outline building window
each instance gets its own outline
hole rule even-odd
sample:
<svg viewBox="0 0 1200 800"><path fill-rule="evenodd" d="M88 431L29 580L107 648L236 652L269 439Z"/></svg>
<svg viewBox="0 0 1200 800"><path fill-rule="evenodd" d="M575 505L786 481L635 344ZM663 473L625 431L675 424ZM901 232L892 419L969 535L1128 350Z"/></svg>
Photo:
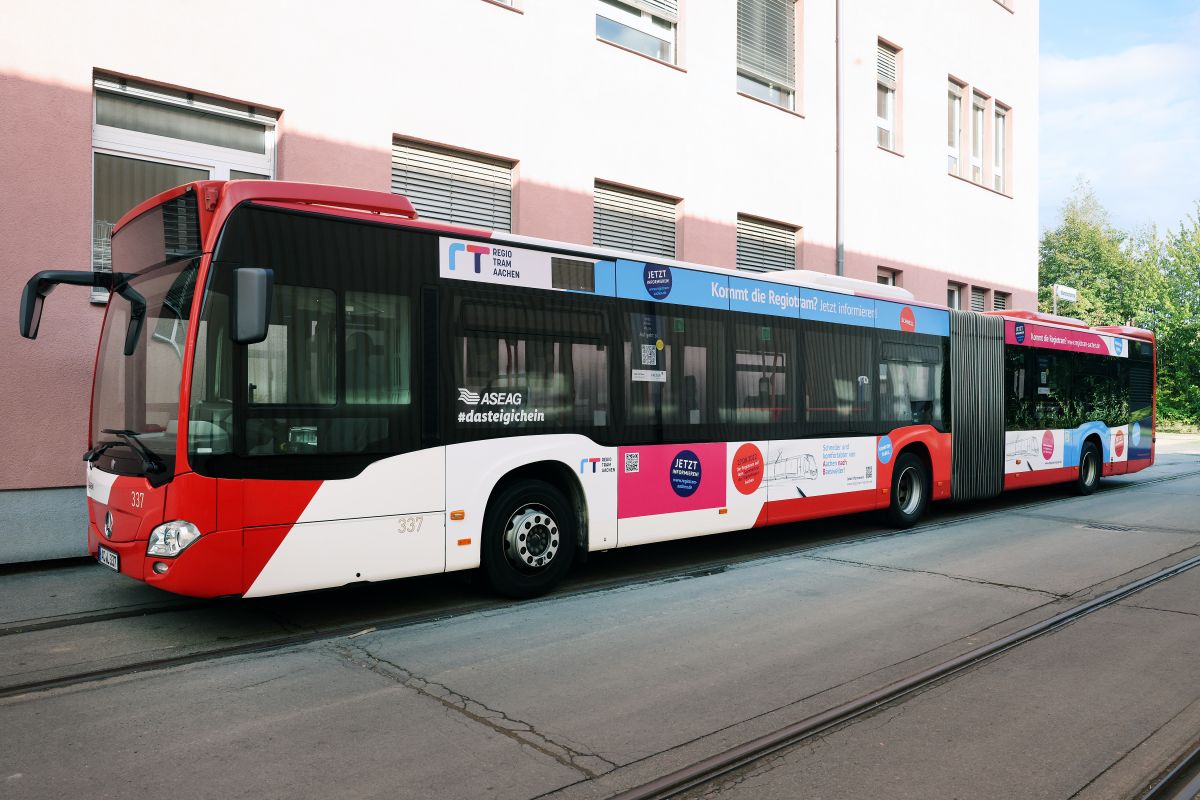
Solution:
<svg viewBox="0 0 1200 800"><path fill-rule="evenodd" d="M986 111L987 99L977 93L972 92L971 135L971 180L977 183L983 183L984 154Z"/></svg>
<svg viewBox="0 0 1200 800"><path fill-rule="evenodd" d="M894 286L900 286L901 271L883 267L879 267L877 271L877 283L881 285Z"/></svg>
<svg viewBox="0 0 1200 800"><path fill-rule="evenodd" d="M1006 181L1007 149L1007 132L1008 110L996 103L994 115L993 146L993 187L997 192L1006 193L1007 189Z"/></svg>
<svg viewBox="0 0 1200 800"><path fill-rule="evenodd" d="M971 292L971 310L977 312L982 312L986 310L986 296L987 290L979 287L972 287Z"/></svg>
<svg viewBox="0 0 1200 800"><path fill-rule="evenodd" d="M676 220L677 200L671 198L596 182L594 193L594 218L593 243L598 246L672 258L676 256Z"/></svg>
<svg viewBox="0 0 1200 800"><path fill-rule="evenodd" d="M993 297L993 310L1002 311L1010 309L1011 297L1008 293L994 292Z"/></svg>
<svg viewBox="0 0 1200 800"><path fill-rule="evenodd" d="M274 178L275 114L254 107L158 87L113 76L94 76L93 168L93 217L92 266L95 271L111 271L110 234L115 222L138 203L158 193L190 181L214 179ZM106 302L108 293L103 289L93 289L92 302Z"/></svg>
<svg viewBox="0 0 1200 800"><path fill-rule="evenodd" d="M962 112L963 86L951 80L948 85L948 103L947 107L948 135L948 172L953 175L961 175L962 147Z"/></svg>
<svg viewBox="0 0 1200 800"><path fill-rule="evenodd" d="M737 269L758 272L796 269L796 252L797 228L769 222L740 214L737 219Z"/></svg>
<svg viewBox="0 0 1200 800"><path fill-rule="evenodd" d="M513 162L405 140L398 139L393 142L391 192L407 196L421 218L496 231L509 232L511 228Z"/></svg>
<svg viewBox="0 0 1200 800"><path fill-rule="evenodd" d="M877 142L879 146L892 151L898 151L897 119L898 65L898 50L880 41L877 45Z"/></svg>
<svg viewBox="0 0 1200 800"><path fill-rule="evenodd" d="M675 63L675 44L677 20L677 0L627 0L623 3L616 0L596 0L596 35L599 39L613 43L655 59L669 63Z"/></svg>
<svg viewBox="0 0 1200 800"><path fill-rule="evenodd" d="M791 110L795 109L795 14L796 0L738 0L737 38L738 78L738 91Z"/></svg>
<svg viewBox="0 0 1200 800"><path fill-rule="evenodd" d="M947 290L947 300L946 304L949 309L962 310L962 286L954 283L949 283Z"/></svg>

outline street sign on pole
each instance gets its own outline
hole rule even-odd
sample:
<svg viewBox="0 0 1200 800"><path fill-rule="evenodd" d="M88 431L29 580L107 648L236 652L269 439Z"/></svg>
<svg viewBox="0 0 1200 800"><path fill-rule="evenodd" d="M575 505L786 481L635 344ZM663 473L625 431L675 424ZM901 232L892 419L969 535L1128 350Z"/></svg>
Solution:
<svg viewBox="0 0 1200 800"><path fill-rule="evenodd" d="M1053 313L1057 315L1057 310L1058 300L1061 299L1067 302L1077 302L1078 298L1078 292L1075 288L1058 284L1052 285L1053 305Z"/></svg>

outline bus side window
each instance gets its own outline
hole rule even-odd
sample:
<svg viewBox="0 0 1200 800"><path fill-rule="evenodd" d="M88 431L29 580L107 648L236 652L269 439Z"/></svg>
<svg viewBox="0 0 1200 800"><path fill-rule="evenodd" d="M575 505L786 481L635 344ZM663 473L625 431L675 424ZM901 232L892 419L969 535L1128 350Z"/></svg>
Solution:
<svg viewBox="0 0 1200 800"><path fill-rule="evenodd" d="M794 421L795 410L791 394L792 334L776 325L763 325L756 322L747 322L734 325L734 395L735 421L740 424L790 423Z"/></svg>
<svg viewBox="0 0 1200 800"><path fill-rule="evenodd" d="M828 325L817 323L804 329L803 336L806 403L806 423L830 430L872 429L874 420L874 382L871 377L879 370L873 363L872 342L869 334L839 326L837 330L830 330Z"/></svg>
<svg viewBox="0 0 1200 800"><path fill-rule="evenodd" d="M942 347L933 337L916 339L913 333L903 340L881 340L880 387L880 409L881 421L889 425L931 425L943 429L944 417Z"/></svg>
<svg viewBox="0 0 1200 800"><path fill-rule="evenodd" d="M530 297L521 304L467 300L458 305L453 343L453 374L457 429L469 437L475 432L571 430L585 430L608 424L608 363L601 315L552 307Z"/></svg>
<svg viewBox="0 0 1200 800"><path fill-rule="evenodd" d="M722 356L724 327L714 319L694 315L628 313L624 339L626 423L634 426L657 425L696 426L718 422L718 409L724 409L725 363Z"/></svg>

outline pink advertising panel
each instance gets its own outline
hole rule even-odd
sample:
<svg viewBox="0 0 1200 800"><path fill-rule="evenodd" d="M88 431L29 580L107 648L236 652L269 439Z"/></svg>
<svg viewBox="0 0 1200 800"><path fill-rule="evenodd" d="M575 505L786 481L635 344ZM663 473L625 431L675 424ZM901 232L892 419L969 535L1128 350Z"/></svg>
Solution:
<svg viewBox="0 0 1200 800"><path fill-rule="evenodd" d="M726 443L716 443L619 447L620 467L618 483L618 518L624 518L724 507L726 503L727 471L726 465Z"/></svg>
<svg viewBox="0 0 1200 800"><path fill-rule="evenodd" d="M1128 345L1126 339L1094 333L1090 331L1054 327L1019 321L1007 320L1005 324L1005 343L1076 352L1123 357L1128 357Z"/></svg>

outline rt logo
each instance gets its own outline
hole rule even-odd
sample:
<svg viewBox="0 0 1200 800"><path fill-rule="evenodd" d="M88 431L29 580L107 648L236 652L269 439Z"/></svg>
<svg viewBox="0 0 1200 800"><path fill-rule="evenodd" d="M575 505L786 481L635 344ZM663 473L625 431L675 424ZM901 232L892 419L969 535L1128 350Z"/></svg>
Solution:
<svg viewBox="0 0 1200 800"><path fill-rule="evenodd" d="M449 270L454 271L456 267L456 261L458 254L464 251L474 255L474 273L481 273L481 257L490 253L490 247L479 245L465 245L457 242L450 244L448 253L449 261Z"/></svg>
<svg viewBox="0 0 1200 800"><path fill-rule="evenodd" d="M598 464L601 462L601 458L597 457L581 458L579 469L581 474L585 473L587 465L590 463L592 468L591 471L594 475L597 471Z"/></svg>

